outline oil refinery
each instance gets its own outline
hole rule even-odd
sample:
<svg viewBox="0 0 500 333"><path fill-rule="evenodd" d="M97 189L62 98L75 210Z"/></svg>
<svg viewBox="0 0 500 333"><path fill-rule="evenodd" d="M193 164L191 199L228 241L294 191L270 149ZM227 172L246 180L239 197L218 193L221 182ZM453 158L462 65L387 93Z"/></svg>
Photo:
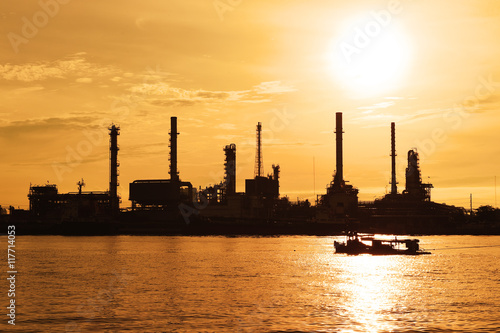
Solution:
<svg viewBox="0 0 500 333"><path fill-rule="evenodd" d="M470 217L464 208L432 202L430 191L433 185L422 182L418 151L411 149L407 154L405 189L398 193L396 174L396 136L395 123L391 123L391 189L388 194L372 202L362 202L358 200L359 189L344 180L342 113L338 111L335 115L336 171L324 194L318 195L316 202L312 204L308 201L291 202L286 196L280 196L280 165L272 165L272 173L265 175L263 171L262 125L259 121L256 127L256 143L255 166L253 178L245 180L245 192L236 192L237 148L236 143L230 143L221 148L224 155L224 176L217 185L196 188L191 182L181 179L178 167L178 136L177 117L171 117L169 137L169 177L162 179L137 179L128 184L130 205L119 207L124 200L118 196L119 179L118 142L120 127L113 124L109 128L109 191L82 191L86 183L82 180L77 183L79 192L59 193L56 184L31 185L29 189L29 210L10 209L10 214L0 215L1 224L16 222L23 225L26 233L37 234L269 234L337 234L348 229L363 232L440 234L464 232Z"/></svg>

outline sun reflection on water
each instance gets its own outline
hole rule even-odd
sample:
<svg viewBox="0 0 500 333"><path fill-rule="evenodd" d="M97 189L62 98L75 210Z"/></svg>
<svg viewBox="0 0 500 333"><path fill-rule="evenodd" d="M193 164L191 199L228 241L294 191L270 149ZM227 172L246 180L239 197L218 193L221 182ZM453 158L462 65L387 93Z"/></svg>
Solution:
<svg viewBox="0 0 500 333"><path fill-rule="evenodd" d="M364 332L373 332L390 331L394 328L389 317L393 317L394 312L401 313L405 306L404 304L400 304L399 301L406 298L405 296L409 292L401 278L402 273L405 269L404 264L397 256L378 256L363 255L359 256L347 256L342 258L342 270L343 274L341 287L343 300L343 313L355 327L359 327L359 331ZM350 329L342 332L355 332L355 330Z"/></svg>

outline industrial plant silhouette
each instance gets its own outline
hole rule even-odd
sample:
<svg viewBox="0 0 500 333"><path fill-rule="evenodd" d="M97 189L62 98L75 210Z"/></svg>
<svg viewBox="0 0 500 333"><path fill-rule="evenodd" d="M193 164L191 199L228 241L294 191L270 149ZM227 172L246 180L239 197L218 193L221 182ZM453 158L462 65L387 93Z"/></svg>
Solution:
<svg viewBox="0 0 500 333"><path fill-rule="evenodd" d="M273 172L268 175L263 175L262 124L258 123L256 129L256 152L254 178L245 180L245 192L236 192L237 144L231 143L223 147L225 158L223 180L218 184L197 190L190 181L182 181L179 175L177 155L178 139L177 117L171 117L170 142L170 177L166 179L138 179L129 184L129 198L131 205L127 208L120 208L119 185L118 138L120 134L120 127L114 124L109 127L110 155L109 191L83 191L84 179L78 182L78 192L59 193L56 184L32 185L29 190L29 210L10 209L10 215L0 215L2 224L18 223L25 234L260 234L335 234L347 229L367 232L439 234L471 232L467 224L470 218L464 208L431 202L430 189L434 186L422 182L418 151L408 150L405 189L400 193L397 188L396 169L396 140L395 123L391 123L391 191L383 197L372 202L362 202L358 200L358 189L344 180L342 112L337 112L335 132L336 144L336 168L333 179L326 189L326 193L318 195L315 204L308 201L290 202L287 197L281 197L279 189L280 165L272 165Z"/></svg>

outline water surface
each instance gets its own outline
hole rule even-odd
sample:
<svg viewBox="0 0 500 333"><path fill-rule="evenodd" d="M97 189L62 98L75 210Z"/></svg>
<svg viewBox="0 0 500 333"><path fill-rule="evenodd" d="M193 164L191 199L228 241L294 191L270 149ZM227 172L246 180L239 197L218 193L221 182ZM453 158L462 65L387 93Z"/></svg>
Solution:
<svg viewBox="0 0 500 333"><path fill-rule="evenodd" d="M17 288L18 315L14 331L37 332L282 332L493 332L500 330L500 236L420 236L422 248L434 249L432 255L412 256L357 256L335 255L333 249L334 237L286 237L264 238L240 237L160 237L122 236L100 237L18 236L17 241L18 279ZM13 329L4 317L1 329ZM1 304L7 304L4 296Z"/></svg>

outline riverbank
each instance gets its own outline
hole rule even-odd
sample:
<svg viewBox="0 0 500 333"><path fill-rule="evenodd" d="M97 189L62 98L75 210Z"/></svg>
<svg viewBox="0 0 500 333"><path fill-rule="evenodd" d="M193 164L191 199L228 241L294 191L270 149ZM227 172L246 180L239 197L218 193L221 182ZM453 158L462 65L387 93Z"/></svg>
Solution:
<svg viewBox="0 0 500 333"><path fill-rule="evenodd" d="M72 235L80 236L119 235L143 235L160 236L165 235L174 236L178 235L193 236L209 236L213 235L232 236L270 236L293 235L326 236L343 235L345 230L350 228L362 233L409 235L500 235L500 230L499 226L479 225L467 225L444 229L442 227L414 226L410 228L404 226L371 226L363 225L347 226L343 224L309 223L243 223L239 224L219 223L194 223L188 224L180 222L135 222L69 222L65 223L45 222L41 223L33 222L1 222L2 235L9 225L15 225L17 235Z"/></svg>

